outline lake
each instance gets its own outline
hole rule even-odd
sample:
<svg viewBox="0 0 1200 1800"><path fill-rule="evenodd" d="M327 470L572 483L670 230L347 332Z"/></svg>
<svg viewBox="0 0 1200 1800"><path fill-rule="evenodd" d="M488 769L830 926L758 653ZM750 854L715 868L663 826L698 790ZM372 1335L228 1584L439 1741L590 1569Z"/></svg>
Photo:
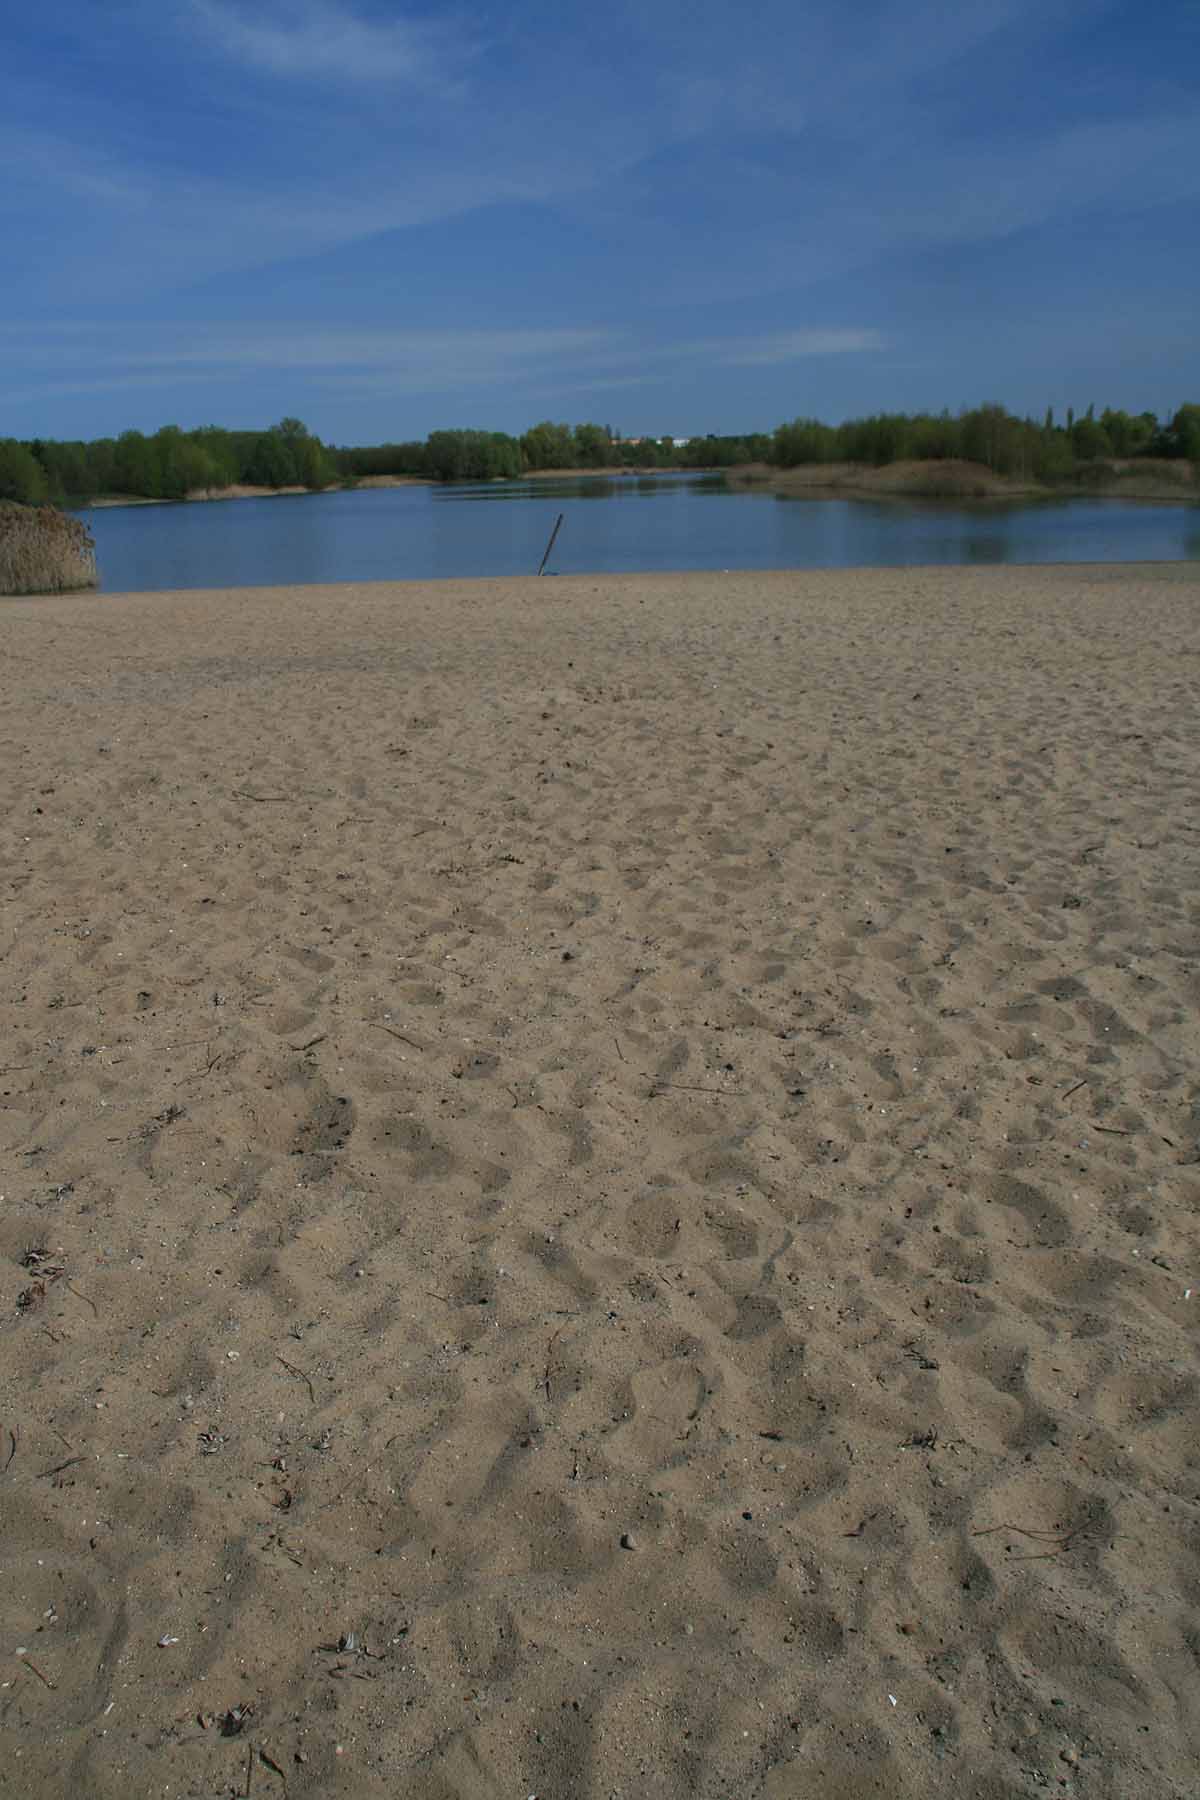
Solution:
<svg viewBox="0 0 1200 1800"><path fill-rule="evenodd" d="M221 502L91 509L80 513L95 536L102 587L115 591L535 574L557 515L566 515L547 573L1053 562L1200 561L1200 506L1075 498L1030 503L798 498L759 488L729 488L718 475L669 475L658 477L571 478L439 487L416 486Z"/></svg>

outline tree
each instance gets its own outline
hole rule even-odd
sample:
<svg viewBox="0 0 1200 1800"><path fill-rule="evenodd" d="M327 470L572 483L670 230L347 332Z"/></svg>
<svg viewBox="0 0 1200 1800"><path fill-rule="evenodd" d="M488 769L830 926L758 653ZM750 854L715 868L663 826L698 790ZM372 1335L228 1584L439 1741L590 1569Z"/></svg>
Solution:
<svg viewBox="0 0 1200 1800"><path fill-rule="evenodd" d="M38 504L47 498L48 486L44 469L32 451L14 440L0 440L0 499L16 500L28 504Z"/></svg>
<svg viewBox="0 0 1200 1800"><path fill-rule="evenodd" d="M515 438L503 433L488 433L476 430L442 430L430 434L426 444L426 459L429 474L442 481L485 480L516 477L522 472L521 447Z"/></svg>
<svg viewBox="0 0 1200 1800"><path fill-rule="evenodd" d="M289 445L276 429L257 434L244 476L250 484L274 488L296 485L298 481L298 471Z"/></svg>
<svg viewBox="0 0 1200 1800"><path fill-rule="evenodd" d="M161 477L154 445L140 431L127 431L117 439L113 468L113 482L116 492L147 498L161 498Z"/></svg>
<svg viewBox="0 0 1200 1800"><path fill-rule="evenodd" d="M814 419L798 419L789 425L781 425L775 432L770 452L770 460L784 468L837 460L838 454L837 435L832 428Z"/></svg>
<svg viewBox="0 0 1200 1800"><path fill-rule="evenodd" d="M1090 407L1084 418L1074 422L1069 434L1076 457L1081 460L1094 461L1112 455L1112 445L1105 430L1093 417Z"/></svg>
<svg viewBox="0 0 1200 1800"><path fill-rule="evenodd" d="M610 440L604 427L593 423L577 425L574 432L574 460L579 467L596 468L607 466L612 459Z"/></svg>
<svg viewBox="0 0 1200 1800"><path fill-rule="evenodd" d="M571 468L576 465L576 448L569 425L545 421L529 429L520 440L521 450L527 469Z"/></svg>
<svg viewBox="0 0 1200 1800"><path fill-rule="evenodd" d="M1174 449L1174 454L1200 463L1200 405L1188 403L1180 407L1171 421L1170 436Z"/></svg>

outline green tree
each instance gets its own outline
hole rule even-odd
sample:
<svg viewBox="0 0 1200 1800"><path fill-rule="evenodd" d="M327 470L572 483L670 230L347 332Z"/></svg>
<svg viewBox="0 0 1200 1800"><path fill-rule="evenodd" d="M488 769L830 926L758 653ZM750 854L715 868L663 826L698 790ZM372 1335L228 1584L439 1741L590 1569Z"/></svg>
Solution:
<svg viewBox="0 0 1200 1800"><path fill-rule="evenodd" d="M574 433L574 464L584 468L598 468L608 466L612 459L612 447L605 428L595 423L584 423L576 426Z"/></svg>
<svg viewBox="0 0 1200 1800"><path fill-rule="evenodd" d="M769 459L784 468L808 464L822 463L837 460L839 456L838 435L832 428L815 419L798 419L789 425L781 425L775 432Z"/></svg>
<svg viewBox="0 0 1200 1800"><path fill-rule="evenodd" d="M1171 421L1169 432L1174 454L1200 463L1200 404L1186 403L1178 409Z"/></svg>
<svg viewBox="0 0 1200 1800"><path fill-rule="evenodd" d="M24 445L14 440L0 440L0 498L35 504L47 499L48 487L45 471L33 452Z"/></svg>
<svg viewBox="0 0 1200 1800"><path fill-rule="evenodd" d="M1075 456L1082 461L1095 461L1112 455L1112 445L1104 428L1094 419L1093 409L1089 408L1084 418L1075 421L1069 433Z"/></svg>
<svg viewBox="0 0 1200 1800"><path fill-rule="evenodd" d="M570 468L576 466L576 449L570 426L544 421L528 430L520 439L522 455L528 469Z"/></svg>
<svg viewBox="0 0 1200 1800"><path fill-rule="evenodd" d="M245 465L244 479L252 485L274 488L297 485L298 473L291 445L274 429L257 434L252 451Z"/></svg>
<svg viewBox="0 0 1200 1800"><path fill-rule="evenodd" d="M113 482L115 492L147 498L158 498L162 495L161 476L154 444L140 432L131 430L124 433L117 439L113 464Z"/></svg>

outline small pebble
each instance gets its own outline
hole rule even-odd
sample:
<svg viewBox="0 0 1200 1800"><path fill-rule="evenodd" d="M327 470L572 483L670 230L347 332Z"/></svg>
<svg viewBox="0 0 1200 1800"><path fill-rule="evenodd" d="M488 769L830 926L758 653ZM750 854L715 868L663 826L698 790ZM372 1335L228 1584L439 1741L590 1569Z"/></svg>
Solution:
<svg viewBox="0 0 1200 1800"><path fill-rule="evenodd" d="M621 1548L628 1551L634 1551L637 1547L637 1543L635 1538L632 1533L626 1532L620 1536L620 1544Z"/></svg>

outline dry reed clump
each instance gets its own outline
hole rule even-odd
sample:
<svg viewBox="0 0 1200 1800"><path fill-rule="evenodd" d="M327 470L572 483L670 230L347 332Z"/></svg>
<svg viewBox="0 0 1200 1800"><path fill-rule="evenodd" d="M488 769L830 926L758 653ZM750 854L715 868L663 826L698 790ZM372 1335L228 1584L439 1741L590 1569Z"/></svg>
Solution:
<svg viewBox="0 0 1200 1800"><path fill-rule="evenodd" d="M48 506L33 507L13 502L0 501L0 594L12 595L63 592L97 587L94 541L84 524Z"/></svg>

